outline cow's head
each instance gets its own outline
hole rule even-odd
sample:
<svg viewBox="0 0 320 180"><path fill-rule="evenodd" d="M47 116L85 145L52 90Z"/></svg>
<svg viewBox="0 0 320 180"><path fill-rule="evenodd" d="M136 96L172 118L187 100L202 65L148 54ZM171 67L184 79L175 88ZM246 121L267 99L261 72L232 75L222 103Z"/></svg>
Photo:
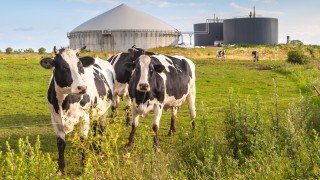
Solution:
<svg viewBox="0 0 320 180"><path fill-rule="evenodd" d="M134 71L132 77L137 83L136 84L136 90L140 92L148 92L152 89L151 84L155 81L156 73L160 73L164 71L165 67L161 64L154 62L150 57L150 56L145 55L141 55L136 63L127 63L126 66L128 67L132 66L134 67Z"/></svg>
<svg viewBox="0 0 320 180"><path fill-rule="evenodd" d="M77 58L81 50L85 49L85 47L81 48L75 50L67 48L58 50L54 47L55 56L54 59L49 58L45 58L40 61L41 66L47 69L54 67L53 76L56 85L62 93L66 94L70 94L81 95L86 93L87 87L84 77L84 68L94 64L94 58L88 56L81 58Z"/></svg>
<svg viewBox="0 0 320 180"><path fill-rule="evenodd" d="M147 51L144 50L144 49L136 47L134 44L129 50L128 48L128 51L130 55L132 61L136 61L141 55L154 55L155 53Z"/></svg>

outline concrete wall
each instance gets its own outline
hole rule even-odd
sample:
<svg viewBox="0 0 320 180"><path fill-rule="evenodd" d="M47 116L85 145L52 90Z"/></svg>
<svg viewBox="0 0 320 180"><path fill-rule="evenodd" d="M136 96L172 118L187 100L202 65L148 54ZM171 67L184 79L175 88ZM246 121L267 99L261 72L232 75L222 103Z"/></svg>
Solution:
<svg viewBox="0 0 320 180"><path fill-rule="evenodd" d="M74 32L68 33L69 43L70 41L70 48L78 48L83 46L87 46L86 50L87 49L93 51L117 51L115 52L125 51L133 45L146 49L169 46L178 44L179 36L178 32L168 31L143 31L139 30L135 31L135 30L130 31L124 30L118 30L116 31L90 31Z"/></svg>
<svg viewBox="0 0 320 180"><path fill-rule="evenodd" d="M272 18L236 18L234 19L227 19L223 21L223 38L224 44L278 44L278 19Z"/></svg>
<svg viewBox="0 0 320 180"><path fill-rule="evenodd" d="M217 41L223 41L223 23L201 23L197 24L194 24L194 45L197 46L209 46L214 45L214 42Z"/></svg>

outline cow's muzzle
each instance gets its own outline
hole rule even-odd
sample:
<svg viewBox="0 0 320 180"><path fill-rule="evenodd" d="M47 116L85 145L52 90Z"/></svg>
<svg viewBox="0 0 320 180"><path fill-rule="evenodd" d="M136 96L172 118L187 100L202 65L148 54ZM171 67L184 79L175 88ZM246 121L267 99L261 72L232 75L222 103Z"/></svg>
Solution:
<svg viewBox="0 0 320 180"><path fill-rule="evenodd" d="M144 83L141 83L138 85L138 89L137 90L142 92L146 92L150 91L150 88L148 84Z"/></svg>

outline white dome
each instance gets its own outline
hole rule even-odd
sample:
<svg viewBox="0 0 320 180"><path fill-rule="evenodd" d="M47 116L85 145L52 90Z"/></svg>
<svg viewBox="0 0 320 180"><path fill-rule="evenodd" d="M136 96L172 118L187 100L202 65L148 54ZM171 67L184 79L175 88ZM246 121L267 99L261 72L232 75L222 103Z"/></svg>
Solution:
<svg viewBox="0 0 320 180"><path fill-rule="evenodd" d="M140 12L132 8L125 4L122 4L118 6L87 21L77 27L70 32L84 31L107 30L140 30L173 31L177 31L176 29L164 22L152 16L142 12Z"/></svg>

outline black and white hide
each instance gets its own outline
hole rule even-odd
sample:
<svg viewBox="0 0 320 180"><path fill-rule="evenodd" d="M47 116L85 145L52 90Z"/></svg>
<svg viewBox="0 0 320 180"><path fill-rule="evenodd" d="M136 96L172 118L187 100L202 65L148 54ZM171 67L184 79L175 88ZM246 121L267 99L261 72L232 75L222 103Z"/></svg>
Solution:
<svg viewBox="0 0 320 180"><path fill-rule="evenodd" d="M257 51L252 51L252 55L251 53L253 60L254 61L259 61L259 52Z"/></svg>
<svg viewBox="0 0 320 180"><path fill-rule="evenodd" d="M163 109L169 108L171 111L171 124L168 136L175 132L175 122L178 108L186 101L187 101L193 129L195 125L196 110L195 109L196 87L195 82L195 66L193 62L185 57L179 56L151 55L153 56L141 55L135 63L127 63L127 66L133 66L134 68L129 85L129 95L133 102L131 110L132 112L132 128L127 146L131 146L134 140L134 136L139 122L139 116L145 117L149 112L154 111L153 123L152 128L155 134L154 139L154 145L156 149L159 146L158 133L160 121Z"/></svg>
<svg viewBox="0 0 320 180"><path fill-rule="evenodd" d="M226 54L226 50L220 50L216 52L216 59L217 59L221 58L224 62L225 60Z"/></svg>
<svg viewBox="0 0 320 180"><path fill-rule="evenodd" d="M84 48L75 50L67 48L58 50L54 47L55 55L54 59L48 58L41 59L40 65L47 69L54 68L50 81L47 94L48 105L51 113L51 119L57 139L57 144L59 153L58 164L58 173L64 173L65 162L64 159L64 151L66 144L66 134L72 131L77 124L81 125L82 134L81 137L85 138L88 134L90 127L90 117L97 117L97 120L102 120L106 117L108 108L112 105L113 91L115 73L113 68L109 62L101 60L100 58L94 58L87 56L82 58L78 58L78 53ZM85 157L84 152L83 155L82 164Z"/></svg>
<svg viewBox="0 0 320 180"><path fill-rule="evenodd" d="M132 46L132 48L128 49L128 52L125 52L119 53L108 58L107 61L111 63L114 68L116 76L116 79L114 87L114 94L112 110L113 117L115 116L116 110L119 106L120 98L126 97L127 98L125 110L127 111L126 118L127 125L131 124L130 123L130 111L131 100L129 97L128 91L128 87L131 76L132 71L133 69L129 67L125 66L125 64L129 62L131 63L136 61L140 56L144 54L149 55L153 55L156 53L145 51L144 49L135 47L136 46Z"/></svg>

